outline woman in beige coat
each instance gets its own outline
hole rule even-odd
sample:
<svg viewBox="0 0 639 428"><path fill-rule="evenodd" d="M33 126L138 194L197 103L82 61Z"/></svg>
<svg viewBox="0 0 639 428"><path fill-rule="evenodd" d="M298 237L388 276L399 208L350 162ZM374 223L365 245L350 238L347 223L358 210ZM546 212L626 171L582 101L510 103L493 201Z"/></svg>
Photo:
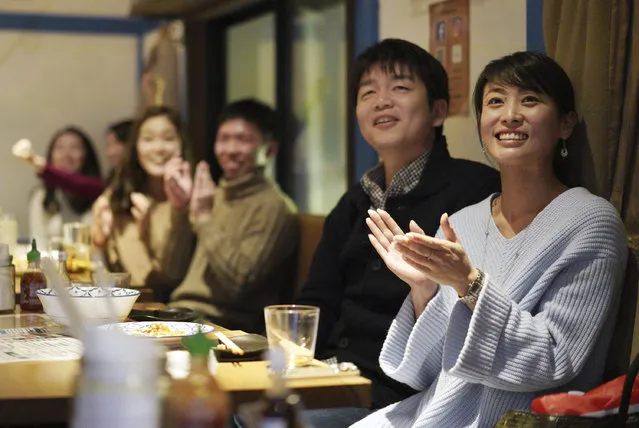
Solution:
<svg viewBox="0 0 639 428"><path fill-rule="evenodd" d="M187 140L178 114L168 107L149 107L135 124L125 151L124 161L112 184L93 206L93 242L95 247L104 251L106 261L110 270L130 272L133 285L144 285L156 288L172 287L184 276L189 264L193 246L193 238L188 221L188 212L168 196L166 190L170 186L183 185L175 178L181 176L175 172L189 168L188 163L181 160Z"/></svg>

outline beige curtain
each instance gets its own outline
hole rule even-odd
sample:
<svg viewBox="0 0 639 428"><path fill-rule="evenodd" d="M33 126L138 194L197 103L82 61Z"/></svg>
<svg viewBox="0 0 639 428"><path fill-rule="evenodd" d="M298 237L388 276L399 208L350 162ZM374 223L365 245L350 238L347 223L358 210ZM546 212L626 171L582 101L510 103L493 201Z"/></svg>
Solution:
<svg viewBox="0 0 639 428"><path fill-rule="evenodd" d="M639 0L544 0L543 29L547 53L561 64L568 73L575 87L578 113L582 120L568 146L569 154L565 167L573 182L583 185L593 192L610 200L620 213L627 229L629 244L635 255L639 252ZM628 281L634 281L634 298L624 300L621 307L632 306L632 315L635 315L636 287L636 276L630 275ZM635 317L634 324L630 318L625 326L639 333L639 317ZM635 334L632 354L639 352L639 334ZM631 267L636 268L636 260Z"/></svg>
<svg viewBox="0 0 639 428"><path fill-rule="evenodd" d="M142 112L146 107L154 105L163 105L171 107L180 112L181 100L179 90L179 71L178 50L176 45L171 36L170 27L167 25L159 29L159 34L157 42L151 50L145 62L141 85L141 93L139 105Z"/></svg>

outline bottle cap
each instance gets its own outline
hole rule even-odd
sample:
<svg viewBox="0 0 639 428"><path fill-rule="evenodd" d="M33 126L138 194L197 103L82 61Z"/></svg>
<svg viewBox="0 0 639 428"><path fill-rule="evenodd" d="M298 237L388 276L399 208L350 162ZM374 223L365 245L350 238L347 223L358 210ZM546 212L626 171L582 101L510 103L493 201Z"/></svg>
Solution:
<svg viewBox="0 0 639 428"><path fill-rule="evenodd" d="M40 253L37 249L36 241L34 238L32 241L32 246L31 250L27 254L27 259L29 262L34 261L40 261Z"/></svg>
<svg viewBox="0 0 639 428"><path fill-rule="evenodd" d="M213 345L213 341L207 337L200 329L195 335L183 339L183 344L188 351L190 355L208 356L211 348Z"/></svg>
<svg viewBox="0 0 639 428"><path fill-rule="evenodd" d="M1 243L0 244L0 266L10 266L12 262L12 257L9 253L9 248L7 244Z"/></svg>
<svg viewBox="0 0 639 428"><path fill-rule="evenodd" d="M275 346L268 349L268 359L270 363L271 369L275 372L282 372L286 370L287 363L287 359L286 354L283 348L279 346Z"/></svg>

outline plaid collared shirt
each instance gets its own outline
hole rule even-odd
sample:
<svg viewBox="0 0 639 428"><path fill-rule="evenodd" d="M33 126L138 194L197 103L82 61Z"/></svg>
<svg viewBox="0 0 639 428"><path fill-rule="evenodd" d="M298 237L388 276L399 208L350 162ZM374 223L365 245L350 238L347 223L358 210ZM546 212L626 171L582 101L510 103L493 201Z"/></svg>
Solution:
<svg viewBox="0 0 639 428"><path fill-rule="evenodd" d="M385 176L384 167L382 162L364 174L360 182L364 191L369 197L371 201L371 207L374 209L385 209L385 204L389 198L409 193L418 184L430 154L429 149L413 161L399 170L393 178L389 186L384 191L385 185Z"/></svg>

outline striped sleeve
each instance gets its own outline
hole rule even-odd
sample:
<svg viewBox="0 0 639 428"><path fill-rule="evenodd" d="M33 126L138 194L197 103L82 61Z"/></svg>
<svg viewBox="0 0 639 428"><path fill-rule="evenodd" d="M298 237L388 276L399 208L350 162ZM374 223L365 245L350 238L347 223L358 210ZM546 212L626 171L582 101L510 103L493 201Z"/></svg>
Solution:
<svg viewBox="0 0 639 428"><path fill-rule="evenodd" d="M451 315L451 327L447 333L443 363L445 370L470 382L509 391L524 392L548 389L567 383L579 374L591 352L610 309L623 272L623 263L615 259L607 258L572 263L559 274L540 302L539 311L535 314L520 309L516 303L489 280L483 289L472 317L468 316L468 309L462 304L456 305Z"/></svg>

